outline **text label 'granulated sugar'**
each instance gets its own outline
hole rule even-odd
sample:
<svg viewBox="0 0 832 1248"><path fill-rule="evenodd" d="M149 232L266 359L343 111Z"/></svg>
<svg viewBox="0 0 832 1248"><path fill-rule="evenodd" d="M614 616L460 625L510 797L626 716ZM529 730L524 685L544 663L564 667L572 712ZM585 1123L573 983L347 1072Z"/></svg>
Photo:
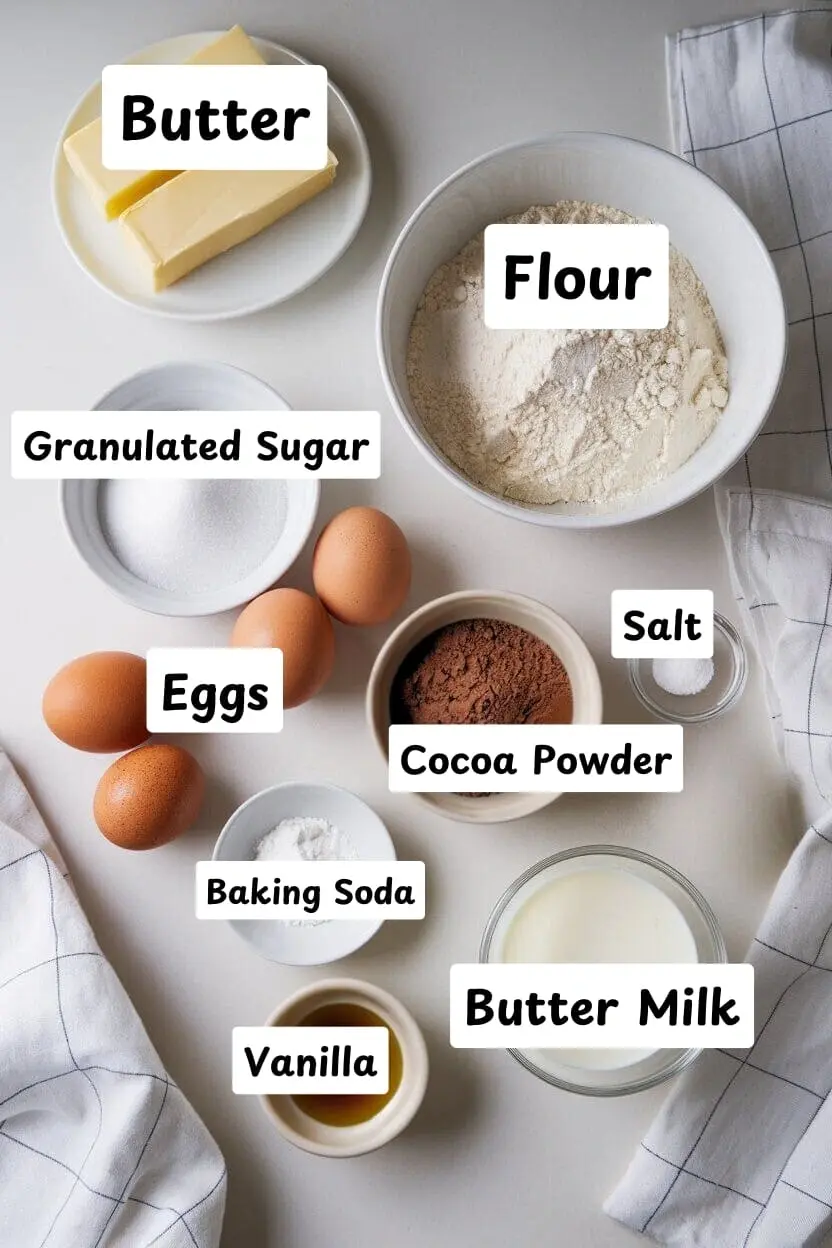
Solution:
<svg viewBox="0 0 832 1248"><path fill-rule="evenodd" d="M11 474L16 479L295 479L311 477L329 479L378 479L381 471L380 413L368 411L228 412L194 411L90 412L13 412L11 423Z"/></svg>

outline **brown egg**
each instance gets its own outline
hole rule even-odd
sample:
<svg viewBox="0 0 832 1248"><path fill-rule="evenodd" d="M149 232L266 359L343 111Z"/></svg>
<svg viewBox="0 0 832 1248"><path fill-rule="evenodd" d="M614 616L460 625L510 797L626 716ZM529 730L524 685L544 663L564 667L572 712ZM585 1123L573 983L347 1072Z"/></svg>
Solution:
<svg viewBox="0 0 832 1248"><path fill-rule="evenodd" d="M104 753L129 750L147 740L149 735L146 725L146 659L134 654L118 651L104 651L81 656L60 669L47 685L42 702L42 713L47 726L60 740L79 750Z"/></svg>
<svg viewBox="0 0 832 1248"><path fill-rule="evenodd" d="M283 653L284 683L284 705L287 709L298 706L315 695L330 676L334 663L334 633L332 624L324 608L316 598L294 588L278 588L266 592L247 605L238 617L231 635L231 644L235 646L280 648Z"/></svg>
<svg viewBox="0 0 832 1248"><path fill-rule="evenodd" d="M406 539L397 524L383 512L367 506L358 506L347 509L333 518L320 535L313 554L313 578L316 591L327 609L337 620L350 625L376 625L388 620L402 605L409 591L411 576L411 559Z"/></svg>
<svg viewBox="0 0 832 1248"><path fill-rule="evenodd" d="M116 760L101 777L94 796L94 818L102 834L111 842L125 849L140 850L151 849L170 842L187 830L197 818L204 794L204 775L198 763L187 750L167 744L150 744L136 749Z"/></svg>

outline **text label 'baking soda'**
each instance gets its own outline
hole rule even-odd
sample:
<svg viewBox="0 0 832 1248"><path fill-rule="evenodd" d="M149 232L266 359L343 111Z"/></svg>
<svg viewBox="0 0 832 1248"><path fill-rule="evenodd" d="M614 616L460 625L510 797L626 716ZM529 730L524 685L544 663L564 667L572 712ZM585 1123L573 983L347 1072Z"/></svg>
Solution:
<svg viewBox="0 0 832 1248"><path fill-rule="evenodd" d="M276 648L219 647L196 648L152 648L147 653L147 689L146 726L151 733L277 733L283 728L283 653Z"/></svg>
<svg viewBox="0 0 832 1248"><path fill-rule="evenodd" d="M317 921L383 919L420 920L425 917L425 863L418 861L256 861L199 861L196 866L196 915L197 919L305 921L313 918Z"/></svg>
<svg viewBox="0 0 832 1248"><path fill-rule="evenodd" d="M712 658L714 649L713 632L714 599L712 590L616 590L611 593L611 652L613 658Z"/></svg>
<svg viewBox="0 0 832 1248"><path fill-rule="evenodd" d="M327 73L325 67L310 65L132 65L107 65L102 74L102 164L109 170L286 170L309 171L323 169L327 162Z"/></svg>
<svg viewBox="0 0 832 1248"><path fill-rule="evenodd" d="M559 725L392 725L389 730L389 789L393 792L680 792L683 787L683 733L680 725Z"/></svg>
<svg viewBox="0 0 832 1248"><path fill-rule="evenodd" d="M291 479L314 477L328 479L377 479L381 474L381 414L372 411L238 412L217 411L67 412L15 411L11 421L11 476L16 479Z"/></svg>
<svg viewBox="0 0 832 1248"><path fill-rule="evenodd" d="M450 970L450 1043L456 1048L650 1048L717 1047L744 1048L754 1043L754 969L750 964L513 964L495 964L456 964Z"/></svg>
<svg viewBox="0 0 832 1248"><path fill-rule="evenodd" d="M235 1027L232 1033L232 1089L235 1094L382 1094L389 1090L389 1032L387 1027L340 1027L282 1026L278 1027Z"/></svg>
<svg viewBox="0 0 832 1248"><path fill-rule="evenodd" d="M650 224L493 224L484 231L484 319L487 327L497 329L657 329L666 327L669 317L669 235L666 226Z"/></svg>

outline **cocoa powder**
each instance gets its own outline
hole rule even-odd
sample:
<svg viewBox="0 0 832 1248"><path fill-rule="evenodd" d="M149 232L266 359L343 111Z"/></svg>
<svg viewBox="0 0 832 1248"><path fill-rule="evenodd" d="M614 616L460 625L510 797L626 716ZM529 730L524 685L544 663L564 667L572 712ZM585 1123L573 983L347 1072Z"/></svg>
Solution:
<svg viewBox="0 0 832 1248"><path fill-rule="evenodd" d="M390 716L393 723L432 724L556 724L572 722L572 690L565 667L552 648L529 631L508 622L492 619L470 619L447 625L427 637L408 654L393 680L390 702Z"/></svg>

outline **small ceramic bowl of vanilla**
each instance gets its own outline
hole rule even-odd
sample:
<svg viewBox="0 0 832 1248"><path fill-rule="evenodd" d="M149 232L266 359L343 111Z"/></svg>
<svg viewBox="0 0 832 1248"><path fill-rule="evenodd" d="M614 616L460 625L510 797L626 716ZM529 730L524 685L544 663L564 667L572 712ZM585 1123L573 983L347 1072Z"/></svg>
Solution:
<svg viewBox="0 0 832 1248"><path fill-rule="evenodd" d="M389 1031L389 1085L387 1093L279 1095L263 1095L260 1102L270 1120L284 1138L305 1152L328 1157L352 1157L375 1151L399 1135L410 1123L424 1099L428 1076L428 1053L422 1033L411 1013L393 995L363 980L332 978L304 987L287 998L270 1016L265 1026L363 1027L384 1025Z"/></svg>

